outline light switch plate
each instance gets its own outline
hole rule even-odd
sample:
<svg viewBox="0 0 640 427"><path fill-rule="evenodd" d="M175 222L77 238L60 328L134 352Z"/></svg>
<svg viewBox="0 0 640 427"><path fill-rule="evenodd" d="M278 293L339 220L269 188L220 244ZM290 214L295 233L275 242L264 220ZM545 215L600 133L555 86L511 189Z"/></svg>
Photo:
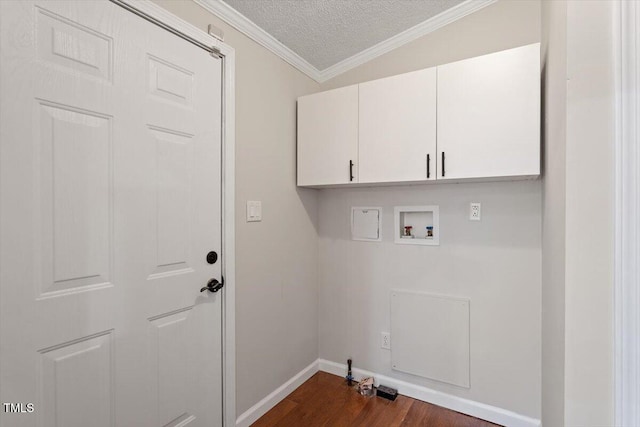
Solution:
<svg viewBox="0 0 640 427"><path fill-rule="evenodd" d="M247 201L246 208L246 217L247 222L260 222L262 219L262 214L261 201Z"/></svg>

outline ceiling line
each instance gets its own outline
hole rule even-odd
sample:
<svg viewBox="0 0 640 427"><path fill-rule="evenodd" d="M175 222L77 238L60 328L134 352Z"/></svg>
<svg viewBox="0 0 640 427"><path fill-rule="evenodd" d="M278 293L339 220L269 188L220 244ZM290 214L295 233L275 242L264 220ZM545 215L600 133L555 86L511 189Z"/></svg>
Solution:
<svg viewBox="0 0 640 427"><path fill-rule="evenodd" d="M300 56L252 21L223 1L217 0L193 0L194 2L235 28L242 33L269 50L317 82L321 82L321 74L318 69Z"/></svg>
<svg viewBox="0 0 640 427"><path fill-rule="evenodd" d="M415 40L436 30L498 1L499 0L467 0L435 16L374 45L339 62L325 69L320 71L321 83L356 67Z"/></svg>
<svg viewBox="0 0 640 427"><path fill-rule="evenodd" d="M499 0L468 0L453 7L435 16L370 47L323 70L318 69L267 32L248 18L221 0L192 0L197 4L221 19L275 54L317 82L322 83L345 72L406 44L494 3Z"/></svg>

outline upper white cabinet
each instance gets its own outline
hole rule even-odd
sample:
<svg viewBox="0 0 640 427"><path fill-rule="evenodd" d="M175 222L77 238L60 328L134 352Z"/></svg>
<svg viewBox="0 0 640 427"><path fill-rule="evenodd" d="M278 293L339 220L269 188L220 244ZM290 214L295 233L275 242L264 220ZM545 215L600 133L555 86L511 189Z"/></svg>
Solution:
<svg viewBox="0 0 640 427"><path fill-rule="evenodd" d="M299 186L312 185L327 185L357 182L358 134L358 85L323 92L298 98L298 108L297 181Z"/></svg>
<svg viewBox="0 0 640 427"><path fill-rule="evenodd" d="M438 170L438 179L452 179L521 176L537 176L540 172L540 44L535 44L439 66L437 70L438 104L437 126Z"/></svg>
<svg viewBox="0 0 640 427"><path fill-rule="evenodd" d="M359 183L436 180L436 67L359 84Z"/></svg>
<svg viewBox="0 0 640 427"><path fill-rule="evenodd" d="M471 179L482 180L534 178L540 175L540 44L534 44L431 68L298 98L298 186L324 186L353 183L363 184L442 181Z"/></svg>

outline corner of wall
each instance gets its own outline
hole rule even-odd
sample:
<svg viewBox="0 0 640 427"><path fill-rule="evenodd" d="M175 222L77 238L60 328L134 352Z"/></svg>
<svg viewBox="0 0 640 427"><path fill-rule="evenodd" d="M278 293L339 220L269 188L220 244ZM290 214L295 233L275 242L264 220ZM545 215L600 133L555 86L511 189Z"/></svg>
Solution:
<svg viewBox="0 0 640 427"><path fill-rule="evenodd" d="M565 257L566 149L566 30L567 26L566 17L567 4L563 1L554 2L542 1L543 89L543 126L542 133L543 166L542 285L542 346L541 350L542 372L542 424L550 426L564 425L565 338Z"/></svg>

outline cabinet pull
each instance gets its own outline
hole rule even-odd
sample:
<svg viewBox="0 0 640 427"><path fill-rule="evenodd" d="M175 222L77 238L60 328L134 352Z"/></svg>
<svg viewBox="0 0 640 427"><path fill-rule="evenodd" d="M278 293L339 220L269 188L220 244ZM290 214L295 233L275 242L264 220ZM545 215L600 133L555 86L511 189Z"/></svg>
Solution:
<svg viewBox="0 0 640 427"><path fill-rule="evenodd" d="M428 180L430 177L430 156L428 153L426 159L427 167L427 171L426 176Z"/></svg>
<svg viewBox="0 0 640 427"><path fill-rule="evenodd" d="M350 182L352 182L354 178L353 173L353 165L354 165L352 160L350 160L349 163Z"/></svg>
<svg viewBox="0 0 640 427"><path fill-rule="evenodd" d="M441 164L442 162L442 177L445 177L445 155L444 150L441 154L442 159Z"/></svg>

